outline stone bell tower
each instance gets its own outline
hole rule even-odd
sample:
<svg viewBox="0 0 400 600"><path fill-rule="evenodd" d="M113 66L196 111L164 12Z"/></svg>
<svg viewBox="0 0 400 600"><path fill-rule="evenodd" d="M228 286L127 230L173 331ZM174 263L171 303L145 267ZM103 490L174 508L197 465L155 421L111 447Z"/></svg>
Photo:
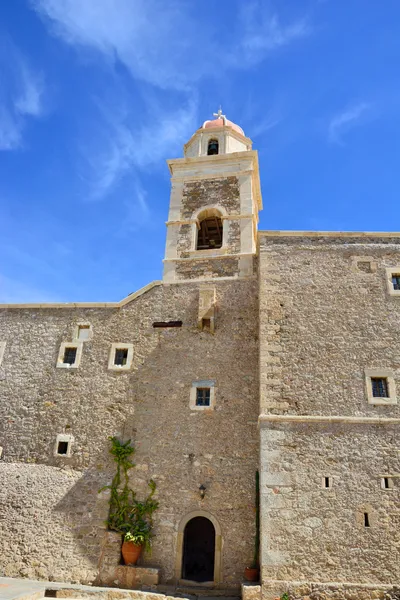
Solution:
<svg viewBox="0 0 400 600"><path fill-rule="evenodd" d="M248 278L255 276L255 264L258 211L262 209L257 152L252 149L252 143L240 127L227 119L220 111L214 115L217 119L205 121L184 147L184 158L168 160L172 181L163 279L165 283L188 281L203 281L219 279Z"/></svg>

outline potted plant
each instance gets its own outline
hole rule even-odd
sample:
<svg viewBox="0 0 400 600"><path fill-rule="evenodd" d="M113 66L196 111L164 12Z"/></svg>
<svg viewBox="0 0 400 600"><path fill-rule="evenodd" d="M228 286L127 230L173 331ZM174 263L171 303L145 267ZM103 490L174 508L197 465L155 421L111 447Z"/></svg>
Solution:
<svg viewBox="0 0 400 600"><path fill-rule="evenodd" d="M255 542L254 555L253 560L250 566L245 568L244 575L247 581L253 582L258 581L259 577L259 556L260 534L259 511L259 473L260 472L256 471L255 480L256 478L255 511L256 518L255 521L256 530L255 537Z"/></svg>
<svg viewBox="0 0 400 600"><path fill-rule="evenodd" d="M109 488L111 492L109 516L107 522L108 528L123 535L122 552L123 559L126 565L135 565L143 549L150 551L151 547L151 540L153 536L152 529L153 525L152 516L159 504L153 497L157 486L153 480L149 481L150 492L144 501L137 500L135 492L129 487L129 476L128 471L135 466L130 459L135 451L129 440L123 443L114 437L110 437L111 445L110 453L112 454L117 465L117 471L110 486L103 487L101 491ZM123 475L124 483L121 488L121 475Z"/></svg>

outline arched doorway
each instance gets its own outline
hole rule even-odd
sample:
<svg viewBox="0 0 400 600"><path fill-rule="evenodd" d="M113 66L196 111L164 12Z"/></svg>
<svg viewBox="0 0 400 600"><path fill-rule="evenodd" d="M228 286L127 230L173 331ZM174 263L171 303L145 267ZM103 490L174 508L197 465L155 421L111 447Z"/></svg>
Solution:
<svg viewBox="0 0 400 600"><path fill-rule="evenodd" d="M215 549L216 535L214 525L208 518L201 516L196 516L187 522L184 530L183 543L182 566L182 579L200 582L209 582L214 581Z"/></svg>

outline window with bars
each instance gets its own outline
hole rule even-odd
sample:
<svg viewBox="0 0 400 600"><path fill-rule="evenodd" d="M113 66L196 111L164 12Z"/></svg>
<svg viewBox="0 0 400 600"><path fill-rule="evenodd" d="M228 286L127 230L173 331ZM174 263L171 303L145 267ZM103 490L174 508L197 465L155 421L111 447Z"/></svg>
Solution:
<svg viewBox="0 0 400 600"><path fill-rule="evenodd" d="M217 139L211 139L210 141L209 139L207 153L209 155L217 155L219 152L219 143Z"/></svg>
<svg viewBox="0 0 400 600"><path fill-rule="evenodd" d="M222 247L223 232L223 228L222 221L219 217L208 217L210 218L203 219L200 223L200 228L198 232L197 245L197 250L201 250L218 248Z"/></svg>
<svg viewBox="0 0 400 600"><path fill-rule="evenodd" d="M196 391L196 406L210 406L210 388L197 388Z"/></svg>
<svg viewBox="0 0 400 600"><path fill-rule="evenodd" d="M393 289L397 291L400 291L400 274L396 273L394 274L392 274L392 281Z"/></svg>
<svg viewBox="0 0 400 600"><path fill-rule="evenodd" d="M372 377L371 380L372 389L372 393L373 397L380 398L389 398L389 393L388 382L387 378L381 377Z"/></svg>
<svg viewBox="0 0 400 600"><path fill-rule="evenodd" d="M71 365L75 364L76 360L77 352L77 348L75 347L65 347L64 352L63 359L63 363Z"/></svg>
<svg viewBox="0 0 400 600"><path fill-rule="evenodd" d="M114 361L114 365L120 366L124 366L127 364L128 356L128 349L123 349L117 348L115 351Z"/></svg>

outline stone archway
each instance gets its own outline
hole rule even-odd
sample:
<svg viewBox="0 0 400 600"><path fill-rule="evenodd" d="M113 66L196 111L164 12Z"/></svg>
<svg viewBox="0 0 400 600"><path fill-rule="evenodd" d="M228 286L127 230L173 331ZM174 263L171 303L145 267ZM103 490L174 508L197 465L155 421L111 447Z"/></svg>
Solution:
<svg viewBox="0 0 400 600"><path fill-rule="evenodd" d="M212 515L205 511L194 511L184 516L178 527L177 549L175 571L176 580L191 582L198 584L212 583L217 584L221 582L221 556L222 544L221 529L217 520Z"/></svg>

